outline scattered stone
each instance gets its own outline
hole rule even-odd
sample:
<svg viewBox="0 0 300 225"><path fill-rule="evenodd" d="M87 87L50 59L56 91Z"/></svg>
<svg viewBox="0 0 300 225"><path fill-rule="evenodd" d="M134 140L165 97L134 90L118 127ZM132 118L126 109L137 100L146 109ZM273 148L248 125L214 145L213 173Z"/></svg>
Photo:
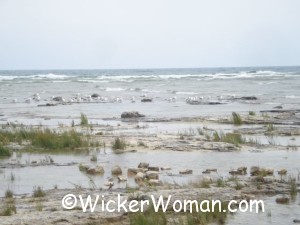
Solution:
<svg viewBox="0 0 300 225"><path fill-rule="evenodd" d="M140 183L144 181L145 177L145 174L141 172L138 172L135 176L135 181L136 183Z"/></svg>
<svg viewBox="0 0 300 225"><path fill-rule="evenodd" d="M90 167L88 165L80 163L79 166L79 170L83 172L87 172Z"/></svg>
<svg viewBox="0 0 300 225"><path fill-rule="evenodd" d="M188 174L192 174L193 172L193 170L189 169L185 169L187 170L183 170L179 171L179 174L185 175Z"/></svg>
<svg viewBox="0 0 300 225"><path fill-rule="evenodd" d="M104 174L104 168L101 166L95 166L97 167L90 168L87 170L87 174L96 175L100 175Z"/></svg>
<svg viewBox="0 0 300 225"><path fill-rule="evenodd" d="M250 172L251 176L272 176L274 174L274 170L269 168L260 168L256 166L252 166L254 167L251 167L251 171Z"/></svg>
<svg viewBox="0 0 300 225"><path fill-rule="evenodd" d="M212 172L217 172L217 169L207 169L201 173L206 174L210 174Z"/></svg>
<svg viewBox="0 0 300 225"><path fill-rule="evenodd" d="M132 112L124 112L121 114L121 118L134 118L145 117L145 115L138 113L140 112L134 111L130 111Z"/></svg>
<svg viewBox="0 0 300 225"><path fill-rule="evenodd" d="M141 102L152 102L152 98L143 98L142 100L141 98Z"/></svg>
<svg viewBox="0 0 300 225"><path fill-rule="evenodd" d="M278 171L278 175L285 176L283 175L287 175L287 170L286 169L282 169Z"/></svg>
<svg viewBox="0 0 300 225"><path fill-rule="evenodd" d="M149 165L149 163L144 162L140 162L142 163L139 163L138 168L144 168L148 169Z"/></svg>
<svg viewBox="0 0 300 225"><path fill-rule="evenodd" d="M128 176L133 176L137 174L139 172L143 172L143 169L139 168L138 169L136 168L128 168L127 173Z"/></svg>
<svg viewBox="0 0 300 225"><path fill-rule="evenodd" d="M92 98L96 98L100 97L100 95L96 93L95 93L91 95Z"/></svg>
<svg viewBox="0 0 300 225"><path fill-rule="evenodd" d="M147 171L146 174L146 178L150 180L153 179L159 179L159 174L156 172L151 171Z"/></svg>
<svg viewBox="0 0 300 225"><path fill-rule="evenodd" d="M287 197L278 197L280 198L276 198L276 203L281 204L288 204L290 199Z"/></svg>
<svg viewBox="0 0 300 225"><path fill-rule="evenodd" d="M123 182L127 181L127 178L126 178L122 176L118 176L118 180L119 182Z"/></svg>
<svg viewBox="0 0 300 225"><path fill-rule="evenodd" d="M53 97L52 100L55 101L61 102L64 101L63 97L57 96L59 97Z"/></svg>
<svg viewBox="0 0 300 225"><path fill-rule="evenodd" d="M257 97L253 96L244 96L239 99L243 100L257 100Z"/></svg>
<svg viewBox="0 0 300 225"><path fill-rule="evenodd" d="M171 170L171 167L162 167L159 169L164 170Z"/></svg>
<svg viewBox="0 0 300 225"><path fill-rule="evenodd" d="M122 170L120 166L114 166L111 170L112 175L121 175L122 174Z"/></svg>

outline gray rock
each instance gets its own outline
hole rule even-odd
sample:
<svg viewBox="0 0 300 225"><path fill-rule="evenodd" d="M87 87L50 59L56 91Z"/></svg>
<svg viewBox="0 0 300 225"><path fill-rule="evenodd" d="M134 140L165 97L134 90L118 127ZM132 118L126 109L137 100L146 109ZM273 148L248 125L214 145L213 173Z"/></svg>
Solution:
<svg viewBox="0 0 300 225"><path fill-rule="evenodd" d="M149 164L150 163L142 162L140 164L139 162L138 168L147 168L148 170Z"/></svg>
<svg viewBox="0 0 300 225"><path fill-rule="evenodd" d="M151 171L147 171L146 174L146 178L150 180L153 179L157 180L156 179L158 180L159 178L159 174L156 172Z"/></svg>
<svg viewBox="0 0 300 225"><path fill-rule="evenodd" d="M152 102L152 98L143 98L142 100L141 98L141 102Z"/></svg>
<svg viewBox="0 0 300 225"><path fill-rule="evenodd" d="M114 166L111 170L112 175L121 175L122 174L122 170L120 166Z"/></svg>
<svg viewBox="0 0 300 225"><path fill-rule="evenodd" d="M145 117L145 115L138 113L140 112L134 111L130 111L132 112L124 112L121 114L121 118L134 118Z"/></svg>
<svg viewBox="0 0 300 225"><path fill-rule="evenodd" d="M88 174L95 175L100 175L104 174L104 168L101 166L97 166L93 168L89 168L87 171Z"/></svg>
<svg viewBox="0 0 300 225"><path fill-rule="evenodd" d="M194 172L190 169L187 169L179 171L179 174L183 174L183 175L187 174L191 174Z"/></svg>
<svg viewBox="0 0 300 225"><path fill-rule="evenodd" d="M290 199L287 197L278 197L280 198L276 198L276 203L281 204L288 204Z"/></svg>
<svg viewBox="0 0 300 225"><path fill-rule="evenodd" d="M100 97L100 95L96 93L95 93L91 95L92 98L96 98Z"/></svg>

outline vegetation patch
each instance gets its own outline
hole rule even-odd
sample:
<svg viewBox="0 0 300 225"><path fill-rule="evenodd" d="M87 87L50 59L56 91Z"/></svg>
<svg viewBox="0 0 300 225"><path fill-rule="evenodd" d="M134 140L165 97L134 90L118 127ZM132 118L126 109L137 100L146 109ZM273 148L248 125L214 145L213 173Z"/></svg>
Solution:
<svg viewBox="0 0 300 225"><path fill-rule="evenodd" d="M58 133L49 129L40 129L42 128L35 129L31 128L31 129L22 128L14 131L0 131L0 142L3 143L16 142L20 144L24 141L30 141L32 146L33 147L42 148L50 150L61 149L73 149L81 147L85 147L88 146L88 141L82 139L82 135L75 131L74 130L66 131L62 133ZM8 150L2 149L0 154L8 154L9 152Z"/></svg>

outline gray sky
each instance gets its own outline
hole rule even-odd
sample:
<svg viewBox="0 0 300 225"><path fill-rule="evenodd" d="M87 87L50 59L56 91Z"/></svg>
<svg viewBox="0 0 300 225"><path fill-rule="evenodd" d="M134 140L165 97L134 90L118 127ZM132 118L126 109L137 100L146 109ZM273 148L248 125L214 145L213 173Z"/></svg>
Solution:
<svg viewBox="0 0 300 225"><path fill-rule="evenodd" d="M136 68L203 67L300 65L300 0L144 0L0 0L0 69L69 69Z"/></svg>

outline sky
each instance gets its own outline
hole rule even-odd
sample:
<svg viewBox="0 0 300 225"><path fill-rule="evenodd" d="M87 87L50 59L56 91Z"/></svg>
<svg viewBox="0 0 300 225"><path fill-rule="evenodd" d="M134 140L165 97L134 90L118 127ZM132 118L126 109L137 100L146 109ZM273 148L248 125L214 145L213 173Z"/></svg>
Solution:
<svg viewBox="0 0 300 225"><path fill-rule="evenodd" d="M300 65L300 0L294 0L0 0L0 70L11 69L115 69L130 68L168 68L213 67L264 66L289 66Z"/></svg>

